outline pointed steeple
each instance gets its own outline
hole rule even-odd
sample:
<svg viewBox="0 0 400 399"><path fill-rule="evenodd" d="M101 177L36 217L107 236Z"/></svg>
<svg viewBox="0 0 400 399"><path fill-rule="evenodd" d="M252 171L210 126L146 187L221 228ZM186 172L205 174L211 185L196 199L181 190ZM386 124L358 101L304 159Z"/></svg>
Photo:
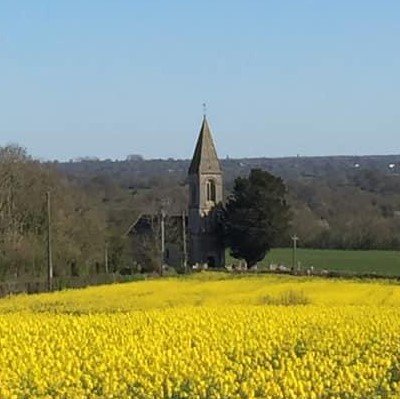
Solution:
<svg viewBox="0 0 400 399"><path fill-rule="evenodd" d="M222 172L213 141L210 129L205 114L204 116L200 132L191 163L189 169L189 175L194 174L208 173L215 174L221 174Z"/></svg>

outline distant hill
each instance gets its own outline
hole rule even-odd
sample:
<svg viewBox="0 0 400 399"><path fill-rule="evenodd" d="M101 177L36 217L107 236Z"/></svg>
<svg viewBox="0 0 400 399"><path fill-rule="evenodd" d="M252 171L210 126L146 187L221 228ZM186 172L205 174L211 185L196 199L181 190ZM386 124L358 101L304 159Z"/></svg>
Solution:
<svg viewBox="0 0 400 399"><path fill-rule="evenodd" d="M400 155L368 155L366 156L329 156L307 157L257 158L223 159L221 161L227 183L238 175L247 175L252 168L259 168L267 170L286 179L294 179L304 177L313 177L317 178L346 174L350 171L361 170L374 170L386 174L393 174L400 173ZM167 177L173 176L178 179L185 179L190 160L171 159L155 159L147 160L139 159L120 161L102 160L84 160L77 162L58 163L59 170L71 176L84 180L99 176L106 176L116 178L122 183L127 185L134 184L162 176Z"/></svg>
<svg viewBox="0 0 400 399"><path fill-rule="evenodd" d="M283 178L288 188L288 200L293 210L293 221L291 232L296 232L301 238L301 245L306 247L352 249L400 249L400 155L348 156L225 159L221 160L224 173L225 195L229 194L233 186L234 179L238 176L247 176L251 168L261 168ZM95 197L103 203L109 216L109 224L119 232L124 232L134 218L144 212L158 212L162 201L167 203L170 214L183 211L187 203L187 186L186 182L189 160L161 159L145 160L135 157L127 161L95 160L83 160L79 162L56 163L57 168L74 183L84 188L90 196ZM279 245L288 245L290 240L286 240Z"/></svg>

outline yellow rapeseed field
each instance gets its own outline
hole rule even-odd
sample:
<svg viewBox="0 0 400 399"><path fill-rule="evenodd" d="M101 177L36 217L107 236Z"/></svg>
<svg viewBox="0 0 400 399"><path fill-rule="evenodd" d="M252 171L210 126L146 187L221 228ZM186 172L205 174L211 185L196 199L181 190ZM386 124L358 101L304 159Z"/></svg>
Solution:
<svg viewBox="0 0 400 399"><path fill-rule="evenodd" d="M252 276L232 278L222 274L205 273L186 278L171 278L29 296L17 296L0 300L0 398L301 398L400 398L400 285L384 282L362 282L270 276Z"/></svg>

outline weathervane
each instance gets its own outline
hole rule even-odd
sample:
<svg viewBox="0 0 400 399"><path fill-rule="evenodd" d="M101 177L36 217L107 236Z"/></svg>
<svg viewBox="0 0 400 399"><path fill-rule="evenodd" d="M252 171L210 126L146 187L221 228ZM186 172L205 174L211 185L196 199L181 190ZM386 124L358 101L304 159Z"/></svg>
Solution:
<svg viewBox="0 0 400 399"><path fill-rule="evenodd" d="M207 107L206 103L204 103L202 104L203 108L203 116L206 117L207 111Z"/></svg>

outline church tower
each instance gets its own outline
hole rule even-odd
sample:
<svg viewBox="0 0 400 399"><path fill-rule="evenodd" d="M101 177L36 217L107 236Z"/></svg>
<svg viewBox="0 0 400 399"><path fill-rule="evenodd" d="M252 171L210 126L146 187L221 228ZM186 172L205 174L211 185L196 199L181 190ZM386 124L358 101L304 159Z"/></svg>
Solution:
<svg viewBox="0 0 400 399"><path fill-rule="evenodd" d="M209 126L205 115L188 173L189 181L189 212L188 216L189 248L189 262L192 264L199 263L203 264L206 263L211 267L222 267L225 263L225 256L221 233L218 228L218 216L216 210L216 206L223 201L223 179L222 170L219 162Z"/></svg>

